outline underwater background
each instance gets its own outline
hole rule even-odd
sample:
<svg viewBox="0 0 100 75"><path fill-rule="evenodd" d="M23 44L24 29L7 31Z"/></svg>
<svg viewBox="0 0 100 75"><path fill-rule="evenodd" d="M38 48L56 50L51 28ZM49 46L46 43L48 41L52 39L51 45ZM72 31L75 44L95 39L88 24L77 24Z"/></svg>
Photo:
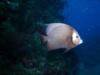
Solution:
<svg viewBox="0 0 100 75"><path fill-rule="evenodd" d="M79 75L99 75L100 73L100 46L99 41L100 43L99 37L100 39L100 0L68 0L68 8L65 4L64 12L63 15L68 19L65 19L65 23L66 22L70 24L76 28L78 30L84 41L84 43L78 47L77 47L75 51L74 49L75 54L79 57L76 57L79 59L81 67L82 65L83 67L84 68L80 67L83 70L80 70L84 72L83 73L79 73ZM77 73L76 75L78 75Z"/></svg>
<svg viewBox="0 0 100 75"><path fill-rule="evenodd" d="M100 24L100 0L0 0L0 75L100 75ZM84 42L84 43L71 50L68 52L63 54L61 51L54 51L48 52L46 46L41 43L40 35L39 35L38 31L42 28L44 24L48 23L52 23L53 22L61 22L69 24L75 28L80 34Z"/></svg>

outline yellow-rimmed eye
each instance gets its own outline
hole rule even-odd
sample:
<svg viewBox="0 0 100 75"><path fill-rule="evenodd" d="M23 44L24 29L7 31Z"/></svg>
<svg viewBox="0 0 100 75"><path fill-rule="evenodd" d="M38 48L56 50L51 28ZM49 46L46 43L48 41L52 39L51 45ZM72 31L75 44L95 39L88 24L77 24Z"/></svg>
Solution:
<svg viewBox="0 0 100 75"><path fill-rule="evenodd" d="M76 38L79 38L77 34Z"/></svg>

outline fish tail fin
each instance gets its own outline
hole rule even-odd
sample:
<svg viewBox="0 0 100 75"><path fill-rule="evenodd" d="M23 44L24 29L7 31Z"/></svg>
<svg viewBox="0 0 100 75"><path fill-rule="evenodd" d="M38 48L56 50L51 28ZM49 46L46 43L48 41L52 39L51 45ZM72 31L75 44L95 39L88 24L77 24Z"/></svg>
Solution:
<svg viewBox="0 0 100 75"><path fill-rule="evenodd" d="M48 42L47 41L47 36L43 35L41 35L42 41L44 43Z"/></svg>

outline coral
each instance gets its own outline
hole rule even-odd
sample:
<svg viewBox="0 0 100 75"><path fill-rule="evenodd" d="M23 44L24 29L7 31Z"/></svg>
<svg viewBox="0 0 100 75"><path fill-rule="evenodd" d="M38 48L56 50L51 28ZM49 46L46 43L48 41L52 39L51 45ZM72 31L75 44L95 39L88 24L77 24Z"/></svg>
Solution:
<svg viewBox="0 0 100 75"><path fill-rule="evenodd" d="M63 4L63 0L1 0L0 3L0 75L65 75L70 70L69 63L66 63L66 62L62 54L55 55L47 51L46 45L42 44L40 37L40 36L37 29L41 29L41 27L39 25L40 22L43 26L45 23L56 22L61 22L63 21L63 17L59 14L61 11Z"/></svg>

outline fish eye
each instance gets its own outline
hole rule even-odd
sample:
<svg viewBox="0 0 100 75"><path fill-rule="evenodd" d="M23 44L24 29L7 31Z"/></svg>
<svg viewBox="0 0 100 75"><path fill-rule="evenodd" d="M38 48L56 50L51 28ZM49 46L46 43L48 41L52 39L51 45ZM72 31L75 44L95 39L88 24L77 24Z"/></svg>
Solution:
<svg viewBox="0 0 100 75"><path fill-rule="evenodd" d="M78 38L78 36L75 37Z"/></svg>

